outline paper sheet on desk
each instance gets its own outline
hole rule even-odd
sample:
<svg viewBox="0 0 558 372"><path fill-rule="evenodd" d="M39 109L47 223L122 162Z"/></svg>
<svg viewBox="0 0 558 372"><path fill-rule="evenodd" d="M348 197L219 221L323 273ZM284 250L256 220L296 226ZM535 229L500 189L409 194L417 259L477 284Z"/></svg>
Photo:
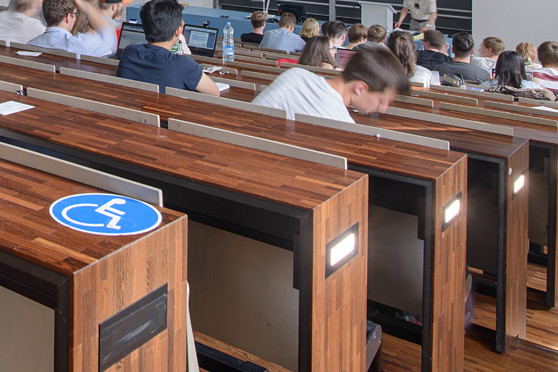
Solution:
<svg viewBox="0 0 558 372"><path fill-rule="evenodd" d="M203 72L210 74L217 71L221 70L223 68L220 66L206 66L203 70Z"/></svg>
<svg viewBox="0 0 558 372"><path fill-rule="evenodd" d="M18 51L16 52L18 55L25 56L29 56L36 57L41 55L42 53L43 52L27 51Z"/></svg>
<svg viewBox="0 0 558 372"><path fill-rule="evenodd" d="M0 114L3 115L9 115L15 113L33 108L35 107L33 106L14 101L7 101L0 104Z"/></svg>

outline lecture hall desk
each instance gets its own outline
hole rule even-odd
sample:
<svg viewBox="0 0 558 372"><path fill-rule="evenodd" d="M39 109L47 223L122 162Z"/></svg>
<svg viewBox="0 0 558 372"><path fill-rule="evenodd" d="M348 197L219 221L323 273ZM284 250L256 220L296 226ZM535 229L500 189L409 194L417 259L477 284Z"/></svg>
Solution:
<svg viewBox="0 0 558 372"><path fill-rule="evenodd" d="M0 132L5 141L50 152L67 159L163 189L165 205L191 213L190 220L195 220L270 244L291 253L291 275L286 284L296 294L298 307L293 318L297 330L291 343L297 347L294 369L302 370L363 370L365 361L366 295L362 288L366 288L368 176L359 173L222 143L112 117L0 91L1 101L14 100L34 105L33 109L0 118ZM326 244L345 231L358 225L358 249L353 257L326 278ZM204 245L189 244L191 257L207 249ZM281 332L274 319L267 319L275 332ZM258 294L256 303L276 293ZM189 268L189 281L194 292L193 271ZM265 343L265 337L253 337L252 342ZM260 277L262 284L277 278ZM214 273L210 267L193 269ZM248 311L241 303L235 307ZM195 327L196 317L192 309L192 318ZM190 303L193 308L195 299L194 293ZM239 337L248 338L242 331ZM198 302L206 297L201 295Z"/></svg>
<svg viewBox="0 0 558 372"><path fill-rule="evenodd" d="M362 136L298 123L293 127L292 122L276 118L267 118L263 124L260 116L239 110L185 100L165 95L149 93L102 83L37 71L15 66L5 66L9 73L0 68L0 79L15 82L21 81L24 85L101 101L160 114L163 120L170 117L208 124L220 122L239 128L241 123L260 125L256 132L261 137L267 136L296 145L307 146L349 158L350 168L363 171L373 176L371 200L372 204L421 217L416 236L424 238L425 277L423 309L424 325L422 335L424 370L449 369L462 370L463 333L459 331L460 326L449 328L440 325L449 323L463 324L463 296L465 223L464 218L459 218L444 232L441 227L441 209L460 192L466 201L465 172L465 157L459 154L376 138L366 138ZM389 195L395 193L401 195L400 200ZM194 219L197 215L189 210L190 219ZM318 137L316 132L324 130ZM213 112L209 118L206 112ZM448 264L455 269L448 270ZM268 123L276 128L267 127Z"/></svg>
<svg viewBox="0 0 558 372"><path fill-rule="evenodd" d="M186 268L181 265L187 258L187 218L181 213L158 207L162 217L161 226L147 233L124 236L107 236L87 234L66 227L56 222L49 214L49 206L57 199L74 194L103 192L105 191L1 159L0 164L2 179L0 186L0 290L0 308L2 331L0 337L2 370L55 371L115 371L123 368L130 371L151 370L186 371ZM109 319L117 314L123 317L117 332L111 332L108 339L100 336L101 325L116 324ZM139 303L147 311L160 317L130 316L128 307ZM140 339L129 337L143 327L145 331L139 331ZM106 351L110 341L119 341L115 344Z"/></svg>

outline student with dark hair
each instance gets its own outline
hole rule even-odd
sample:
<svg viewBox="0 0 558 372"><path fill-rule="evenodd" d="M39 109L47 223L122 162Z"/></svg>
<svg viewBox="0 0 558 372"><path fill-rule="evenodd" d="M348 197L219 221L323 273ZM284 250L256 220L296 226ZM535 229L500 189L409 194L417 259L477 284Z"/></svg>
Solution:
<svg viewBox="0 0 558 372"><path fill-rule="evenodd" d="M527 77L523 58L516 51L504 51L499 55L495 69L495 75L493 79L482 84L491 88L499 89L506 86L512 87L518 89L540 89L541 86Z"/></svg>
<svg viewBox="0 0 558 372"><path fill-rule="evenodd" d="M434 70L436 66L443 63L450 62L452 59L446 54L447 50L446 38L439 30L429 30L425 32L423 41L424 49L418 52L417 64L430 70Z"/></svg>
<svg viewBox="0 0 558 372"><path fill-rule="evenodd" d="M335 49L331 44L330 39L326 36L319 36L316 36L308 40L302 52L298 62L299 64L304 65L326 68L327 69L336 69L335 56Z"/></svg>
<svg viewBox="0 0 558 372"><path fill-rule="evenodd" d="M329 37L332 42L332 46L338 46L338 47L342 46L345 42L347 34L347 27L343 22L339 21L332 21L327 28L327 34L324 33L324 35Z"/></svg>
<svg viewBox="0 0 558 372"><path fill-rule="evenodd" d="M213 81L203 73L201 67L189 57L185 55L174 54L169 51L175 45L183 29L182 11L183 7L174 0L151 0L143 5L140 12L140 16L146 39L148 43L140 45L129 45L123 52L117 71L117 76L160 85L160 91L164 93L166 86L219 96L219 90Z"/></svg>
<svg viewBox="0 0 558 372"><path fill-rule="evenodd" d="M542 68L535 68L530 70L535 81L543 87L551 90L556 93L558 90L558 43L554 41L545 41L537 48L538 58L542 65Z"/></svg>
<svg viewBox="0 0 558 372"><path fill-rule="evenodd" d="M82 0L43 0L43 15L47 24L47 28L44 33L29 41L30 45L51 49L58 49L79 54L81 54L104 57L114 53L116 49L116 34L113 28L102 16L96 7ZM79 13L83 13L95 31L86 33L79 33L75 36L70 33L76 21L76 18Z"/></svg>
<svg viewBox="0 0 558 372"><path fill-rule="evenodd" d="M36 16L41 14L42 0L10 0L9 9L0 13L0 40L12 42L25 43L44 32L46 27Z"/></svg>
<svg viewBox="0 0 558 372"><path fill-rule="evenodd" d="M504 42L500 38L494 37L488 37L483 40L480 49L480 57L471 57L471 64L475 65L484 69L490 73L492 73L492 71L495 67L498 56L505 50L505 46Z"/></svg>
<svg viewBox="0 0 558 372"><path fill-rule="evenodd" d="M333 21L327 21L323 23L321 27L321 35L326 36L328 36L329 32L329 28Z"/></svg>
<svg viewBox="0 0 558 372"><path fill-rule="evenodd" d="M279 28L277 29L266 31L260 44L261 47L287 51L288 52L299 52L304 48L305 42L301 37L293 32L297 21L295 16L291 13L286 12L282 14L278 24Z"/></svg>
<svg viewBox="0 0 558 372"><path fill-rule="evenodd" d="M390 34L387 45L390 50L399 60L406 71L410 82L422 83L427 89L431 85L433 78L431 72L424 67L416 65L416 56L415 47L411 36L409 33L402 31L395 31Z"/></svg>
<svg viewBox="0 0 558 372"><path fill-rule="evenodd" d="M253 43L259 44L263 37L263 32L266 25L267 13L260 11L256 11L252 13L250 18L253 29L252 32L242 34L240 38L242 42Z"/></svg>
<svg viewBox="0 0 558 372"><path fill-rule="evenodd" d="M353 49L358 46L363 44L367 41L367 37L368 29L363 24L357 23L350 26L348 32L348 39L349 41L346 47L348 49Z"/></svg>
<svg viewBox="0 0 558 372"><path fill-rule="evenodd" d="M454 56L453 61L444 63L437 66L435 70L439 71L441 76L446 75L452 77L470 81L481 82L487 81L490 77L490 74L485 70L479 67L470 64L471 55L474 53L474 41L470 33L460 32L454 35L452 45L452 49Z"/></svg>
<svg viewBox="0 0 558 372"><path fill-rule="evenodd" d="M326 79L301 68L291 68L281 74L251 102L255 104L286 110L289 119L293 119L297 113L355 123L345 107L350 106L365 114L379 111L384 113L396 93L408 93L409 85L405 71L399 62L391 52L384 48L361 49L350 60L341 75L331 79Z"/></svg>

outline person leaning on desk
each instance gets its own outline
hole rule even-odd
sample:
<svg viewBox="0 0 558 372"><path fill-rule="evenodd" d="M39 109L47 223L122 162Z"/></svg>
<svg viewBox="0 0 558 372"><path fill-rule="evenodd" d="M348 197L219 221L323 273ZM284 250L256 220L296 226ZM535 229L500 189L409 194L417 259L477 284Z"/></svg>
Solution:
<svg viewBox="0 0 558 372"><path fill-rule="evenodd" d="M437 7L436 0L404 0L402 10L398 22L394 24L394 28L399 28L409 12L410 10L411 20L409 30L422 32L431 29L435 29L435 23L437 11Z"/></svg>

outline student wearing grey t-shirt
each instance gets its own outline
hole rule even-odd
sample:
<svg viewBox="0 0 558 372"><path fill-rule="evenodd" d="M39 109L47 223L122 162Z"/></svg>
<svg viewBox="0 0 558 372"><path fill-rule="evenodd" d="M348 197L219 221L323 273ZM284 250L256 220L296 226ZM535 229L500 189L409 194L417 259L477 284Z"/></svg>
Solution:
<svg viewBox="0 0 558 372"><path fill-rule="evenodd" d="M327 79L300 68L291 68L279 76L251 102L255 104L286 110L288 119L294 119L296 113L355 123L346 107L350 106L365 114L376 112L385 112L391 100L395 97L396 93L406 93L409 89L409 84L404 69L389 50L382 48L378 48L374 50L363 49L352 57L342 74L332 79Z"/></svg>
<svg viewBox="0 0 558 372"><path fill-rule="evenodd" d="M464 80L479 82L481 83L486 81L490 78L490 74L485 70L470 63L471 56L474 52L474 41L471 35L465 32L461 32L454 35L452 44L452 50L454 54L454 57L453 61L438 65L435 69L440 72L440 76L448 75L447 76Z"/></svg>

